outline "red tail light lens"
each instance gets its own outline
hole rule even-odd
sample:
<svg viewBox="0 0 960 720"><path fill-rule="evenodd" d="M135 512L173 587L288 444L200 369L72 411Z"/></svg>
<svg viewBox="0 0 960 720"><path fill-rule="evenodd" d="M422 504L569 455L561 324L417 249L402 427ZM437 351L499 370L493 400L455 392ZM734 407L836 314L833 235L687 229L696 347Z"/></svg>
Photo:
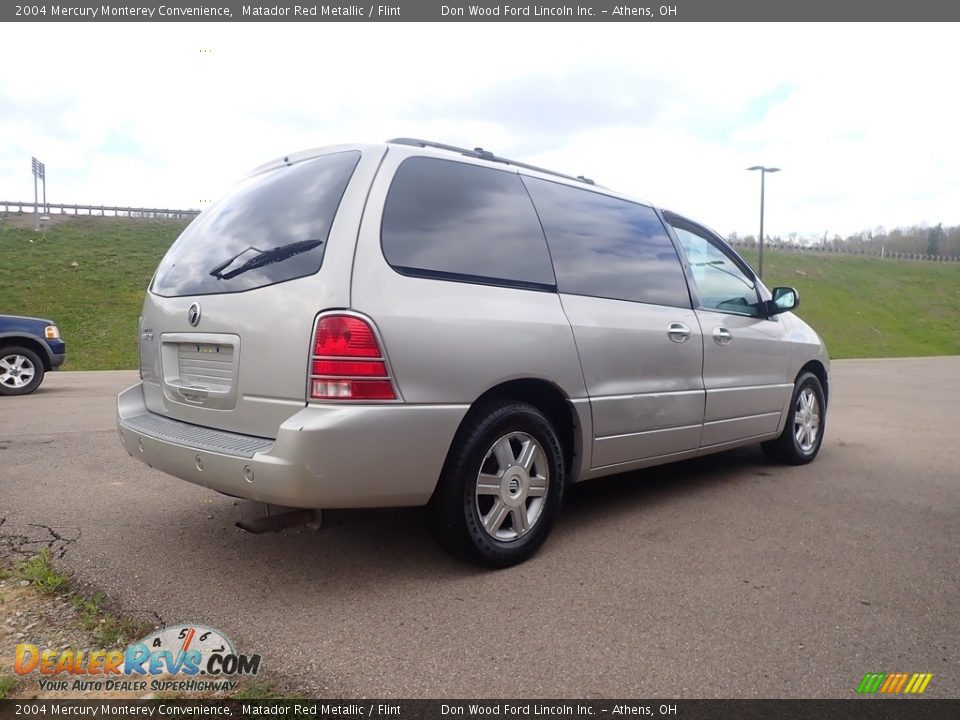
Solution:
<svg viewBox="0 0 960 720"><path fill-rule="evenodd" d="M372 329L364 320L351 316L325 316L319 321L315 338L314 355L332 357L364 357L377 358L382 356Z"/></svg>
<svg viewBox="0 0 960 720"><path fill-rule="evenodd" d="M356 361L334 360L313 360L313 374L323 376L350 377L388 377L384 361Z"/></svg>
<svg viewBox="0 0 960 720"><path fill-rule="evenodd" d="M319 320L315 334L310 382L310 398L320 400L396 400L396 395L392 381L389 376L382 352L372 328L366 320L354 316L342 315L327 315Z"/></svg>

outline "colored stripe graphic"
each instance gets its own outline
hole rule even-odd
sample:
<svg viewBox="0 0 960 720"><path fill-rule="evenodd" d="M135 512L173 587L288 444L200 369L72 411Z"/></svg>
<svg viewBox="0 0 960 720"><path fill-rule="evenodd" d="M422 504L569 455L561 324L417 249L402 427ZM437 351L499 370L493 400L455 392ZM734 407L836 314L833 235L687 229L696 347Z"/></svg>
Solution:
<svg viewBox="0 0 960 720"><path fill-rule="evenodd" d="M894 673L889 675L880 690L881 693L888 693L892 694L899 693L908 678L907 673Z"/></svg>
<svg viewBox="0 0 960 720"><path fill-rule="evenodd" d="M856 689L856 693L865 694L881 693L886 694L898 694L902 692L906 694L922 694L925 690L933 677L933 673L866 673Z"/></svg>
<svg viewBox="0 0 960 720"><path fill-rule="evenodd" d="M922 673L918 674L914 673L904 691L905 693L916 694L920 694L924 692L932 677L932 673Z"/></svg>
<svg viewBox="0 0 960 720"><path fill-rule="evenodd" d="M887 675L883 673L867 673L856 690L857 693L871 694L877 692Z"/></svg>

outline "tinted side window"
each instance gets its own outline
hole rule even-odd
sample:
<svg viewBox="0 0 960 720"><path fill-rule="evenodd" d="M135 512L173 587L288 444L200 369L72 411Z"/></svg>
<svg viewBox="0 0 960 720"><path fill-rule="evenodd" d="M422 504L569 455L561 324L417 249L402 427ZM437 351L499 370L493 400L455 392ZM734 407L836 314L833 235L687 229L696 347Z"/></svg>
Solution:
<svg viewBox="0 0 960 720"><path fill-rule="evenodd" d="M328 235L345 189L360 158L360 152L348 151L319 157L259 174L242 181L225 197L199 215L180 236L167 253L158 268L152 290L162 296L238 292L314 274L321 268Z"/></svg>
<svg viewBox="0 0 960 720"><path fill-rule="evenodd" d="M547 237L555 268L559 292L689 308L690 302L683 270L677 253L660 219L651 208L590 191L525 176L524 181L532 197Z"/></svg>
<svg viewBox="0 0 960 720"><path fill-rule="evenodd" d="M400 273L432 277L553 290L555 281L545 240L535 212L518 174L446 160L427 158L411 158L402 162L396 173L386 199L382 223L382 248L387 261Z"/></svg>
<svg viewBox="0 0 960 720"><path fill-rule="evenodd" d="M691 267L702 307L730 313L742 314L757 317L761 315L755 283L739 268L735 262L705 235L683 227L678 224L673 224L678 239Z"/></svg>

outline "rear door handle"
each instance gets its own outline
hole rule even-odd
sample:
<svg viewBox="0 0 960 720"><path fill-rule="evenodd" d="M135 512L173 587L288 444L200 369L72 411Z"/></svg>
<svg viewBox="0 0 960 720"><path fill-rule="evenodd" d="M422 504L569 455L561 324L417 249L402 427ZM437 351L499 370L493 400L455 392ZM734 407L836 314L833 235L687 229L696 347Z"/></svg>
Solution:
<svg viewBox="0 0 960 720"><path fill-rule="evenodd" d="M686 325L679 322L673 322L668 325L667 333L670 340L677 343L683 343L689 340L691 336L691 329Z"/></svg>
<svg viewBox="0 0 960 720"><path fill-rule="evenodd" d="M714 329L712 334L715 342L719 345L727 345L732 341L733 337L732 333L726 327L719 326Z"/></svg>

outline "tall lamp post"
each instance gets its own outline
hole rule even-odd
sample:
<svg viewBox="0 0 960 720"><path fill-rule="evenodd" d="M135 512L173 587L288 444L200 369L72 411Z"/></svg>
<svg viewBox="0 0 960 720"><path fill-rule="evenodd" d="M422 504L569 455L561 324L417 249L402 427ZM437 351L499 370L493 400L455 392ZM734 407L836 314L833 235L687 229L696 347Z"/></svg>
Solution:
<svg viewBox="0 0 960 720"><path fill-rule="evenodd" d="M781 169L774 167L766 167L757 165L747 168L748 171L760 171L761 175L761 191L760 214L759 260L759 276L762 281L763 275L763 258L764 236L764 206L765 184L765 174L779 172Z"/></svg>

